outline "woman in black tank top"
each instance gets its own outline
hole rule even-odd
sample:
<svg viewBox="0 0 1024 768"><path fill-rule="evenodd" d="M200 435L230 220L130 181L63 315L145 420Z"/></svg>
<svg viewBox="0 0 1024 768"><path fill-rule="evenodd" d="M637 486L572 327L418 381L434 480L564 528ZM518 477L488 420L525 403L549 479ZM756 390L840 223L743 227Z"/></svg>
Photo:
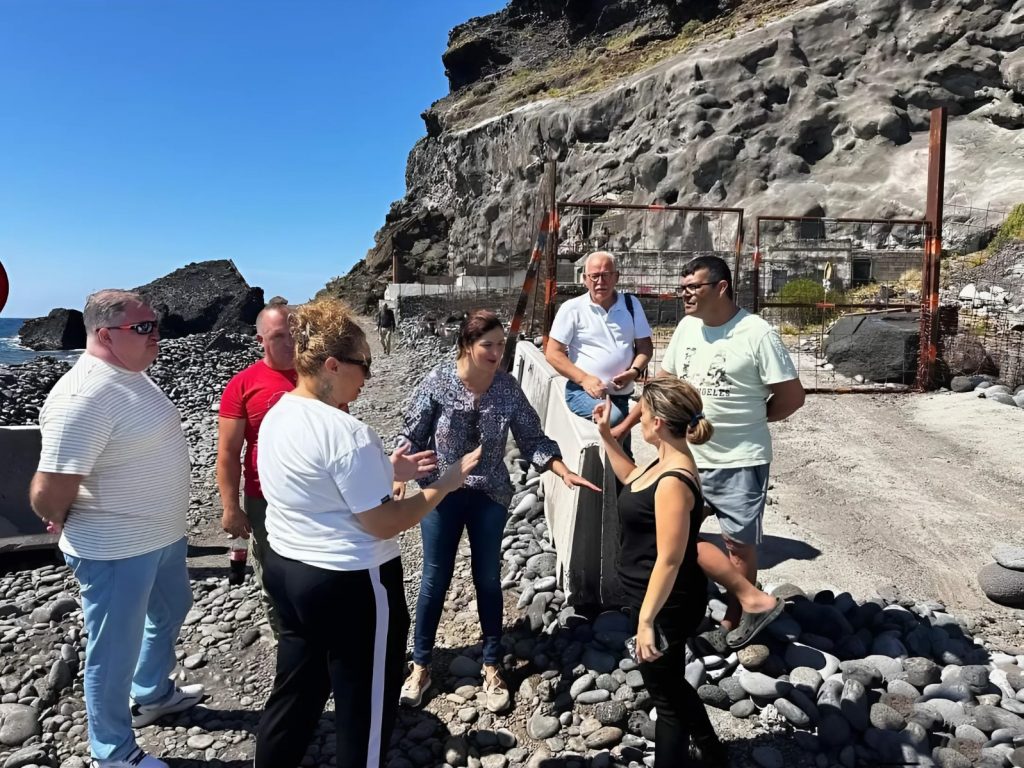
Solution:
<svg viewBox="0 0 1024 768"><path fill-rule="evenodd" d="M704 443L714 434L711 424L703 417L701 396L692 386L672 376L648 381L640 399L643 438L658 448L658 459L643 469L637 468L611 434L608 403L597 406L595 417L613 470L623 486L618 502L621 538L619 572L632 615L637 618L636 653L644 683L657 710L655 734L655 768L682 766L728 766L728 753L717 737L701 700L684 677L686 639L691 638L705 615L708 583L697 561L697 538L702 520L703 500L695 464L687 443ZM690 756L689 745L691 733L700 754L700 760Z"/></svg>

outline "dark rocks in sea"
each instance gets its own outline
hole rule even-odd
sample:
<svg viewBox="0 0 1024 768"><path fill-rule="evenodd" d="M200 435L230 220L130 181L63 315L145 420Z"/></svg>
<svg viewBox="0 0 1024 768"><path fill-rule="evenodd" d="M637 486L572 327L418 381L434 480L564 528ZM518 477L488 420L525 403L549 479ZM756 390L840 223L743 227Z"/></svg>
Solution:
<svg viewBox="0 0 1024 768"><path fill-rule="evenodd" d="M73 309L55 308L45 317L25 320L19 331L20 342L23 346L35 350L80 349L85 347L85 332L81 311Z"/></svg>
<svg viewBox="0 0 1024 768"><path fill-rule="evenodd" d="M179 338L195 334L221 330L236 333L253 334L256 317L264 305L263 289L249 285L231 260L213 260L192 263L145 285L132 289L146 296L160 317L160 330L162 338ZM35 350L82 349L85 345L85 330L81 311L68 309L54 309L45 318L27 319L19 333L23 345Z"/></svg>

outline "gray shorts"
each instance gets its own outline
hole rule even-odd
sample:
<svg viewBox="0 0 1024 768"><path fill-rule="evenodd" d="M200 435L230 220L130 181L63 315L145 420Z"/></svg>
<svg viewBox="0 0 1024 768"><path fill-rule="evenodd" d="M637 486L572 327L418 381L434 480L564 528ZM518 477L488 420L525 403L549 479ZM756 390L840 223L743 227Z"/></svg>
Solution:
<svg viewBox="0 0 1024 768"><path fill-rule="evenodd" d="M703 469L699 472L706 505L717 517L724 537L741 544L755 545L761 543L763 536L763 515L766 503L769 473L769 463L750 467Z"/></svg>

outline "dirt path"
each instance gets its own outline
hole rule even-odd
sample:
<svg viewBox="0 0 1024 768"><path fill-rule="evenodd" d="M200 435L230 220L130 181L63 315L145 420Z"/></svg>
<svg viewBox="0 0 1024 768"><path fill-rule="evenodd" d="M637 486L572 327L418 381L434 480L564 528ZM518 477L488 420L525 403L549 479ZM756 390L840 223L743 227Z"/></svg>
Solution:
<svg viewBox="0 0 1024 768"><path fill-rule="evenodd" d="M790 581L806 589L830 588L849 591L859 598L871 597L879 587L895 585L905 597L942 600L954 613L1017 616L1021 613L1004 610L987 600L978 588L975 575L980 566L992 560L989 551L997 541L1021 540L1024 466L1019 454L1024 434L1024 411L991 403L972 395L943 394L923 395L813 395L792 419L772 426L775 454L762 557L764 582Z"/></svg>
<svg viewBox="0 0 1024 768"><path fill-rule="evenodd" d="M954 612L994 611L995 607L978 589L974 575L981 565L992 560L989 551L994 543L1020 537L1024 468L1019 451L1024 430L1024 411L994 404L972 394L812 396L792 420L773 426L776 456L773 470L775 503L766 516L768 578L790 580L809 587L831 583L865 597L881 585L894 584L908 597L940 599Z"/></svg>

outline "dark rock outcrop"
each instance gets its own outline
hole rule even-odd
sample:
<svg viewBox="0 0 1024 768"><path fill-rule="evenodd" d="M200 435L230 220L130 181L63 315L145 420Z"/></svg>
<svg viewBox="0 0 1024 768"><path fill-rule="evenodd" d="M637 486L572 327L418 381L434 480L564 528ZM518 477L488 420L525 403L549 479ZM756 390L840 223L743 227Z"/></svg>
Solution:
<svg viewBox="0 0 1024 768"><path fill-rule="evenodd" d="M160 330L162 338L177 338L197 333L219 330L238 333L253 333L256 317L264 305L262 288L249 286L230 259L192 263L152 282L133 289L147 298L160 317ZM80 349L85 347L86 335L81 311L69 309L54 309L44 318L26 320L19 332L22 345L37 350Z"/></svg>
<svg viewBox="0 0 1024 768"><path fill-rule="evenodd" d="M250 287L230 259L192 263L152 282L134 289L146 297L160 317L160 331L163 338L174 338L215 330L252 333L256 317L263 306L263 289L258 287Z"/></svg>
<svg viewBox="0 0 1024 768"><path fill-rule="evenodd" d="M86 337L82 313L74 309L55 308L46 317L25 320L19 332L20 344L34 350L68 350L84 348Z"/></svg>
<svg viewBox="0 0 1024 768"><path fill-rule="evenodd" d="M859 375L872 382L912 383L916 375L920 317L917 313L894 313L845 315L837 321L827 335L823 347L823 355L839 372L851 377Z"/></svg>

